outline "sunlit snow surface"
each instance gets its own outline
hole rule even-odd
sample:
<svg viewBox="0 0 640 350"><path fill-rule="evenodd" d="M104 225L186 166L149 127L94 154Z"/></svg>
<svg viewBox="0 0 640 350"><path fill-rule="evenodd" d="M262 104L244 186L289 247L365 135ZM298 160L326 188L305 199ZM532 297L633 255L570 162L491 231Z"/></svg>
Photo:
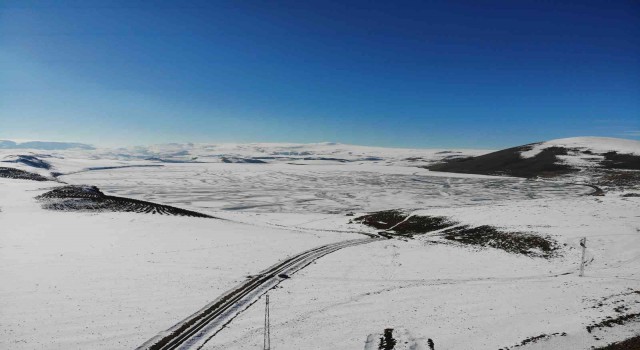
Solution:
<svg viewBox="0 0 640 350"><path fill-rule="evenodd" d="M399 207L410 208L438 207L456 205L474 205L480 202L505 201L518 199L549 198L581 195L593 191L587 187L521 179L432 173L423 169L393 166L349 165L229 164L175 164L169 166L149 168L126 168L109 171L91 171L61 177L62 180L74 183L95 185L112 194L206 210L246 210L254 212L329 213L380 210Z"/></svg>
<svg viewBox="0 0 640 350"><path fill-rule="evenodd" d="M398 349L427 349L427 339L434 339L437 349L461 350L509 348L539 334L567 333L521 349L585 349L630 337L640 329L638 322L588 333L585 326L624 314L640 313L640 229L640 198L609 193L604 197L584 196L593 190L585 186L499 177L435 173L417 167L451 155L479 155L484 151L446 150L399 150L328 144L307 145L170 145L124 150L66 151L0 150L0 160L15 160L18 154L35 154L52 165L50 171L16 163L0 163L48 176L57 171L62 182L99 186L107 194L130 197L201 211L227 220L161 216L135 213L56 212L43 210L33 197L63 183L0 179L0 349L131 349L171 326L246 278L287 256L330 242L363 237L358 231L376 232L351 222L347 213L399 208L426 215L440 215L468 225L493 225L509 230L549 235L562 245L562 257L549 260L516 255L497 250L433 243L428 235L411 240L386 240L329 254L293 276L271 292L273 349L364 349L366 339L374 339L386 328L394 328L399 340ZM257 349L262 345L263 305L255 304L206 344L206 349ZM581 237L588 237L588 264L585 277L577 277ZM275 156L262 164L223 164L224 155L234 161ZM204 163L177 163L168 161L199 161Z"/></svg>

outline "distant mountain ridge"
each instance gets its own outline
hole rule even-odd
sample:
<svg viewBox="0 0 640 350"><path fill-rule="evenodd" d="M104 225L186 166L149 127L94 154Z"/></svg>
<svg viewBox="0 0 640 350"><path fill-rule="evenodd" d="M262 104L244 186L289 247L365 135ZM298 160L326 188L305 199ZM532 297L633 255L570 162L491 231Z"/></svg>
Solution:
<svg viewBox="0 0 640 350"><path fill-rule="evenodd" d="M182 163L205 162L260 164L276 163L315 164L343 164L347 163L416 166L427 165L445 159L474 156L490 152L490 150L468 149L421 149L391 148L364 146L325 142L321 143L296 144L292 143L206 143L164 144L108 149L100 149L95 153L101 157L124 160L147 160L164 163L177 162Z"/></svg>
<svg viewBox="0 0 640 350"><path fill-rule="evenodd" d="M33 141L23 142L20 143L8 140L0 140L0 149L28 149L51 150L59 150L76 149L91 150L95 149L93 146L86 144L81 143L63 142Z"/></svg>

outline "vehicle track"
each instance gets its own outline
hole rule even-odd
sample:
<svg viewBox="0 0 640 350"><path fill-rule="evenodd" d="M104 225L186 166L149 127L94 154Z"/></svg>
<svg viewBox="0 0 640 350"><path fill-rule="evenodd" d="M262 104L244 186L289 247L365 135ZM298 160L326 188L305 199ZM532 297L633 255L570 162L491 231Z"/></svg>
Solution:
<svg viewBox="0 0 640 350"><path fill-rule="evenodd" d="M139 350L199 349L228 323L257 300L265 293L296 272L307 266L323 256L347 247L374 242L383 238L365 238L344 241L325 245L302 252L272 266L227 292L198 311L172 327L152 338L137 348Z"/></svg>

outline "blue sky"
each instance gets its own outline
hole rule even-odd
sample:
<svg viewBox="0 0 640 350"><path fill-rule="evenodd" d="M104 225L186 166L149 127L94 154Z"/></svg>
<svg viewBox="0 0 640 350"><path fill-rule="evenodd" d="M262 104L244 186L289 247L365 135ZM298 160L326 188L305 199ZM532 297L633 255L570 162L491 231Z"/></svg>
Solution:
<svg viewBox="0 0 640 350"><path fill-rule="evenodd" d="M640 1L279 1L4 1L0 2L0 138L78 141L107 146L175 142L335 142L396 147L470 147L497 148L554 138L586 135L640 138Z"/></svg>

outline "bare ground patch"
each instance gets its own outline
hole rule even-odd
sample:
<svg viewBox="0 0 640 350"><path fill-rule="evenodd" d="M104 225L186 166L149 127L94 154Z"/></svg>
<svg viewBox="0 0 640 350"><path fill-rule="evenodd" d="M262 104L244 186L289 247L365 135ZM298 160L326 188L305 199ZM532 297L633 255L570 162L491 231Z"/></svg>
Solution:
<svg viewBox="0 0 640 350"><path fill-rule="evenodd" d="M97 211L128 212L145 213L165 215L184 216L209 218L213 218L212 216L192 211L170 206L144 201L121 197L105 195L96 186L65 186L56 188L35 198L43 202L43 208L51 210L70 211Z"/></svg>
<svg viewBox="0 0 640 350"><path fill-rule="evenodd" d="M456 224L445 217L429 216L411 216L399 210L389 210L385 211L381 211L361 216L353 219L352 222L360 223L377 229L390 231L391 234L408 237L418 234L423 234L451 226Z"/></svg>
<svg viewBox="0 0 640 350"><path fill-rule="evenodd" d="M513 346L509 347L500 348L499 350L508 350L517 348L542 341L547 340L553 337L558 336L567 336L567 333L563 332L562 333L556 332L558 333L547 334L543 334L536 336L527 338L518 344Z"/></svg>
<svg viewBox="0 0 640 350"><path fill-rule="evenodd" d="M640 320L640 313L634 313L632 314L627 314L621 315L617 317L612 317L610 316L601 321L597 323L592 324L586 327L587 331L590 333L595 329L601 329L607 327L612 327L616 325L622 325L628 322Z"/></svg>
<svg viewBox="0 0 640 350"><path fill-rule="evenodd" d="M599 176L595 182L596 185L620 190L625 189L629 189L640 188L640 171L634 170L607 170L600 176Z"/></svg>
<svg viewBox="0 0 640 350"><path fill-rule="evenodd" d="M545 237L531 233L515 232L502 231L492 226L486 225L476 227L466 226L458 226L443 231L442 235L444 239L468 245L496 248L511 253L520 254L533 257L537 257L550 258L556 256L559 248L557 242L549 237Z"/></svg>
<svg viewBox="0 0 640 350"><path fill-rule="evenodd" d="M349 222L362 224L383 231L379 234L388 238L396 237L411 238L415 235L441 230L437 235L448 241L478 247L499 249L511 253L535 257L549 258L557 256L560 248L559 243L547 236L543 236L532 233L504 231L490 225L474 226L462 226L446 217L440 216L411 216L405 212L396 209L376 212L354 218Z"/></svg>
<svg viewBox="0 0 640 350"><path fill-rule="evenodd" d="M21 179L37 181L49 181L49 179L41 175L17 169L12 168L0 167L0 178L4 178Z"/></svg>
<svg viewBox="0 0 640 350"><path fill-rule="evenodd" d="M639 335L637 336L636 336L621 342L617 342L597 349L595 350L636 350L640 349L640 335Z"/></svg>

